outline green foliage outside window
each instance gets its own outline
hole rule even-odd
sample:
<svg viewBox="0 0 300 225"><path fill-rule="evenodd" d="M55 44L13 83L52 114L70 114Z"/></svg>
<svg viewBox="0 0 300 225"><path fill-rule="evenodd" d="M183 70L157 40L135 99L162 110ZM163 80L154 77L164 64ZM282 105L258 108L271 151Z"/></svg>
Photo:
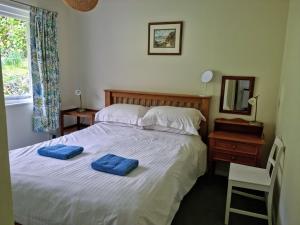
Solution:
<svg viewBox="0 0 300 225"><path fill-rule="evenodd" d="M10 17L0 16L0 45L1 53L2 71L4 87L4 92L5 96L17 96L28 95L30 91L29 86L30 82L28 72L28 60L27 56L28 52L27 47L27 32L28 22Z"/></svg>

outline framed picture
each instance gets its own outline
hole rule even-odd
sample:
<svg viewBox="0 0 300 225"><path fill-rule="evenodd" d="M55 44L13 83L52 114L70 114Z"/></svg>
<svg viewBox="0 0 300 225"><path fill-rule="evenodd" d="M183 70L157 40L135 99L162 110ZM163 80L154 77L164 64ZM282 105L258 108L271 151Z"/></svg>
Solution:
<svg viewBox="0 0 300 225"><path fill-rule="evenodd" d="M149 23L148 28L148 55L181 55L182 43L182 32L183 22L181 21L176 21L172 22L161 22Z"/></svg>

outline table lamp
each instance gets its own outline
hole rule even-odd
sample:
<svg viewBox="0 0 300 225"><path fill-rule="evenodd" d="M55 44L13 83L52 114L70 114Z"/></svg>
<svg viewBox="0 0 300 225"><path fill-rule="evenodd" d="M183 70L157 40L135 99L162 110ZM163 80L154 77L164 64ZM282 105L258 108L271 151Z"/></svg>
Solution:
<svg viewBox="0 0 300 225"><path fill-rule="evenodd" d="M254 97L253 97L248 100L248 103L253 106L255 106L255 113L254 120L250 121L250 124L253 125L258 126L262 126L262 123L257 121L256 122L257 114L257 109L258 99L259 95L258 95Z"/></svg>
<svg viewBox="0 0 300 225"><path fill-rule="evenodd" d="M75 90L75 95L78 96L79 96L80 100L80 106L77 111L79 112L83 112L86 111L82 106L82 99L81 94L82 96L81 90Z"/></svg>

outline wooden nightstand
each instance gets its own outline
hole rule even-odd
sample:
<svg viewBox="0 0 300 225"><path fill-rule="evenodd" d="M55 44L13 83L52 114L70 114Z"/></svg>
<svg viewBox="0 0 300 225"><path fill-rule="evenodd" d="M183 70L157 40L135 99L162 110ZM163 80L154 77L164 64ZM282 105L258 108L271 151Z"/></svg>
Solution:
<svg viewBox="0 0 300 225"><path fill-rule="evenodd" d="M78 130L94 124L94 120L96 112L100 111L99 110L91 109L86 109L86 111L82 112L77 112L78 108L71 108L73 109L62 110L60 113L60 135L63 136L65 132L69 132L68 133ZM64 116L66 115L78 118L77 119L77 123L73 125L65 127L64 124ZM82 119L80 118L85 118L88 120L88 124L82 124L80 120Z"/></svg>
<svg viewBox="0 0 300 225"><path fill-rule="evenodd" d="M261 151L262 147L265 143L263 136L263 125L259 126L251 125L248 121L240 119L216 119L215 124L214 131L209 134L209 148L208 165L208 169L214 171L214 161L221 161L238 163L253 166L261 167Z"/></svg>

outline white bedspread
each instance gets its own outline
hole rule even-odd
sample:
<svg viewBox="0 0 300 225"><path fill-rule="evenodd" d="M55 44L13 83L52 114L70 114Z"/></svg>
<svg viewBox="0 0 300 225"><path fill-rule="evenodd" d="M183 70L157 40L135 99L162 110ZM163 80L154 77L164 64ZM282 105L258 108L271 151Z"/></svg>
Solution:
<svg viewBox="0 0 300 225"><path fill-rule="evenodd" d="M134 128L124 127L99 123L88 128L53 140L27 147L10 151L10 158L14 205L15 220L24 225L170 225L183 197L191 188L199 176L204 174L206 167L206 145L200 141L200 137L174 134L155 131L147 131ZM127 176L123 177L95 171L90 166L91 162L108 153L139 160L139 167L133 171ZM72 159L66 161L39 156L35 150L43 146L58 144L80 145L85 148L84 153Z"/></svg>

